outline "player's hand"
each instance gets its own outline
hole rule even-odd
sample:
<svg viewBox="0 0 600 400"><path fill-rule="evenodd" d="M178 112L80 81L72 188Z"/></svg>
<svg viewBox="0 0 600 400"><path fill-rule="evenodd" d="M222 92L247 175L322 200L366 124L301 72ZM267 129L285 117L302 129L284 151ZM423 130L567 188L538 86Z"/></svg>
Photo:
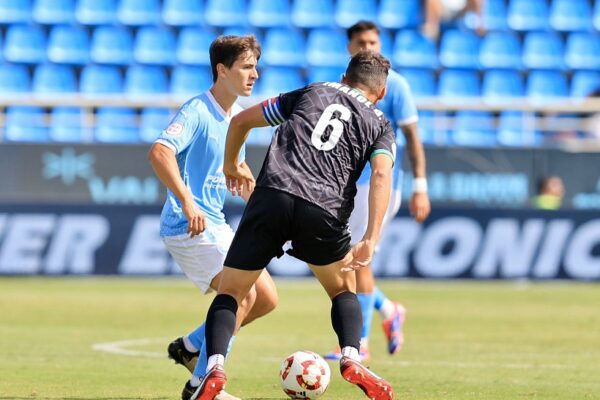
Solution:
<svg viewBox="0 0 600 400"><path fill-rule="evenodd" d="M188 232L191 237L198 235L204 231L206 227L205 215L204 214L196 203L192 200L182 204L182 210L188 222Z"/></svg>
<svg viewBox="0 0 600 400"><path fill-rule="evenodd" d="M429 215L431 210L430 201L427 192L414 192L411 199L410 204L410 210L411 214L417 222L422 223Z"/></svg>
<svg viewBox="0 0 600 400"><path fill-rule="evenodd" d="M223 172L226 178L226 185L233 196L240 195L244 192L244 187L249 191L254 190L255 181L252 173L248 170L238 165L223 164Z"/></svg>
<svg viewBox="0 0 600 400"><path fill-rule="evenodd" d="M342 272L347 272L356 270L361 268L368 267L371 263L373 254L374 254L376 244L370 240L363 240L353 246L348 256L344 260L344 264L341 269Z"/></svg>

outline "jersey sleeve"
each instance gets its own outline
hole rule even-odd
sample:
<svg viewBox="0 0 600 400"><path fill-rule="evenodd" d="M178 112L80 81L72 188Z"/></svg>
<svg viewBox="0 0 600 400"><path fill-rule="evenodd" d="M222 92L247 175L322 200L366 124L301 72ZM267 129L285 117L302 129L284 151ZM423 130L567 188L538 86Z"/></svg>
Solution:
<svg viewBox="0 0 600 400"><path fill-rule="evenodd" d="M294 110L299 97L305 92L305 88L300 89L285 93L280 94L279 96L268 99L262 102L262 110L266 121L272 126L276 126L281 124L288 119Z"/></svg>
<svg viewBox="0 0 600 400"><path fill-rule="evenodd" d="M156 142L162 144L171 149L177 154L185 150L191 143L198 129L200 122L200 117L198 111L191 104L187 103L181 107L170 123L167 128L163 130Z"/></svg>
<svg viewBox="0 0 600 400"><path fill-rule="evenodd" d="M380 154L384 154L389 156L394 164L396 157L396 147L394 130L393 130L389 121L386 121L382 132L376 140L371 149L370 159L376 155Z"/></svg>
<svg viewBox="0 0 600 400"><path fill-rule="evenodd" d="M407 81L403 78L400 75L397 80L396 78L391 86L392 91L391 96L392 94L392 113L396 126L400 127L418 122L418 114L412 93Z"/></svg>

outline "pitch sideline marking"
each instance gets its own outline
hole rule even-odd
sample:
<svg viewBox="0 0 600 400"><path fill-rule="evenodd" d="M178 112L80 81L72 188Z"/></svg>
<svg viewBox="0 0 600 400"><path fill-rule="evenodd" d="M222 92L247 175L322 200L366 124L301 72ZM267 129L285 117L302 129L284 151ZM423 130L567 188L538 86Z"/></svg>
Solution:
<svg viewBox="0 0 600 400"><path fill-rule="evenodd" d="M537 363L533 364L517 363L491 363L471 362L473 363L443 361L419 362L400 360L381 360L377 363L388 365L393 365L405 367L423 366L432 367L476 368L496 368L521 369L535 369L539 368L548 369L568 369L573 367L561 364L547 364ZM124 356L148 358L167 358L166 353L163 353L130 349L132 347L158 343L166 343L169 339L161 338L142 338L138 339L133 339L92 344L92 350ZM272 362L280 362L281 360L275 357L259 357L259 361Z"/></svg>

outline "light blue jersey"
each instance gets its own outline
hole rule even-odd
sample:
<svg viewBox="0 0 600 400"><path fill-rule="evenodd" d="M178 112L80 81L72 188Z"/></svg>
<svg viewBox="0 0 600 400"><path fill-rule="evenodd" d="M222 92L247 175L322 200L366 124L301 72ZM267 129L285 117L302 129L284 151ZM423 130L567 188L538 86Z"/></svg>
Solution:
<svg viewBox="0 0 600 400"><path fill-rule="evenodd" d="M225 177L223 173L224 152L227 132L231 117L241 111L241 107L234 103L231 116L228 116L209 91L193 98L183 105L171 122L156 141L170 148L175 152L180 173L184 182L193 195L195 201L207 217L207 223L219 225L225 223L225 218L222 211L227 192ZM168 190L165 204L162 211L160 232L160 236L173 236L187 233L188 222L182 211L180 202L172 192ZM243 147L240 154L240 163L245 159L245 148Z"/></svg>
<svg viewBox="0 0 600 400"><path fill-rule="evenodd" d="M381 101L377 103L377 107L382 111L395 128L396 136L396 141L398 148L394 165L393 178L393 190L399 190L402 186L402 165L401 161L402 153L402 148L404 144L404 138L400 128L403 126L418 122L418 113L408 84L404 77L391 69L388 76L385 96ZM369 183L371 172L370 164L367 164L356 185L367 184Z"/></svg>

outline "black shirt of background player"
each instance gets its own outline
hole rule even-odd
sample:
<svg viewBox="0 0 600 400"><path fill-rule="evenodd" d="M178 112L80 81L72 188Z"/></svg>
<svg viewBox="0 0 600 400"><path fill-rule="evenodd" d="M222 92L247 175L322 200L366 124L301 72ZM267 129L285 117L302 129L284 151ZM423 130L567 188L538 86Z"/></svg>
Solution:
<svg viewBox="0 0 600 400"><path fill-rule="evenodd" d="M357 181L367 161L375 154L384 153L395 159L395 136L392 127L381 111L376 109L359 91L339 83L325 82L310 85L263 102L263 114L271 126L280 125L275 133L256 183L256 187L266 187L286 192L306 200L322 208L342 222L346 224L353 209Z"/></svg>

